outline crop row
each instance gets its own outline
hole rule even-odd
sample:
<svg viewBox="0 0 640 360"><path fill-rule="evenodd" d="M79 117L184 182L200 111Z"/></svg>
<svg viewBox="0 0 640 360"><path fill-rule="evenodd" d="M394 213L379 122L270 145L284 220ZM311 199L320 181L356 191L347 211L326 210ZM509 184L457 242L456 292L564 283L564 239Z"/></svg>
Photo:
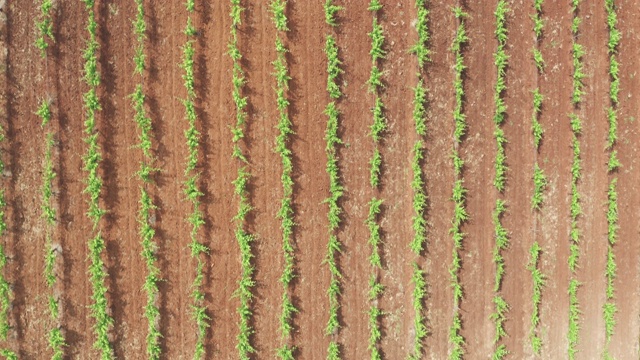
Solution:
<svg viewBox="0 0 640 360"><path fill-rule="evenodd" d="M288 31L286 12L287 0L273 0L270 5L273 15L273 19L277 32L275 44L277 57L273 63L276 82L276 101L279 114L277 127L279 132L276 138L276 152L280 155L283 168L281 178L283 189L283 196L277 216L281 219L281 227L283 235L282 244L284 256L284 268L280 280L283 286L282 307L280 319L280 330L283 340L283 344L278 350L278 356L282 359L294 359L293 353L295 349L292 345L293 316L298 310L293 303L291 292L291 283L295 276L295 260L293 240L294 214L292 204L294 183L292 177L293 170L292 153L288 146L289 138L293 132L292 123L288 114L289 101L287 97L290 79L286 55L288 51L281 37Z"/></svg>
<svg viewBox="0 0 640 360"><path fill-rule="evenodd" d="M506 25L506 17L509 10L507 2L503 0L499 0L495 11L496 25L495 33L498 43L497 49L494 57L497 74L494 96L495 113L493 119L495 127L494 133L497 146L497 151L495 161L495 171L494 186L499 193L503 193L505 188L507 168L505 164L506 157L505 152L506 137L501 126L504 122L506 111L506 106L502 96L506 89L505 76L505 71L508 64L508 56L505 50L508 35ZM494 295L493 299L494 311L491 315L495 327L494 342L495 347L492 359L503 359L508 353L505 344L499 342L507 335L504 326L509 306L500 293L505 270L503 252L509 245L508 233L501 221L506 209L506 201L498 197L495 205L493 216L495 243L493 254L493 261L495 265Z"/></svg>
<svg viewBox="0 0 640 360"><path fill-rule="evenodd" d="M339 318L342 274L338 265L338 261L342 246L337 234L340 226L342 209L340 202L343 192L343 187L340 180L340 173L338 153L338 146L344 144L338 134L340 113L337 103L342 96L339 80L340 75L343 71L340 66L339 51L335 34L329 33L326 38L324 51L327 57L327 91L331 100L327 105L324 111L328 118L325 136L327 161L326 170L329 177L329 196L325 201L328 205L329 236L325 261L329 268L330 274L330 283L327 293L329 301L329 315L325 331L327 335L331 337L327 351L327 360L335 360L340 358L340 346L336 338L340 330ZM325 21L330 27L338 27L336 15L343 7L334 4L332 0L326 0L324 5Z"/></svg>
<svg viewBox="0 0 640 360"><path fill-rule="evenodd" d="M96 33L97 29L97 24L95 20L94 5L95 0L83 0L88 14L88 23L87 28L89 35L83 57L85 61L84 79L89 88L83 97L86 110L85 129L86 136L85 141L88 145L87 152L83 158L84 166L87 176L85 192L89 194L89 209L87 215L92 222L95 234L89 241L89 257L91 262L89 266L90 281L92 286L92 297L91 314L95 321L94 329L96 336L94 347L100 351L102 360L114 358L113 347L109 340L109 332L113 327L114 321L109 312L106 294L108 290L105 284L107 274L104 263L101 257L105 249L105 241L99 229L99 224L106 211L100 207L99 200L104 183L99 174L99 167L102 160L101 148L98 142L99 133L96 127L96 112L101 110L100 100L97 94L97 89L101 81L99 72L97 68L97 53L99 46Z"/></svg>
<svg viewBox="0 0 640 360"><path fill-rule="evenodd" d="M542 292L545 282L545 278L539 267L542 249L535 238L529 250L529 262L526 268L530 271L532 279L532 312L530 318L530 323L529 338L532 349L535 354L539 354L542 346L542 340L538 332L538 328L540 321L540 311ZM533 99L532 134L534 139L535 153L534 152L535 159L533 175L534 190L531 201L533 210L536 211L534 224L536 224L544 199L544 192L547 185L547 180L543 170L538 163L538 157L542 140L544 135L544 130L539 120L542 109L544 98L538 86L532 91ZM544 27L544 21L542 17L543 12L542 8L544 0L534 0L534 7L535 11L532 17L536 41L533 48L533 59L538 72L538 77L544 73L545 65L541 50L540 51Z"/></svg>
<svg viewBox="0 0 640 360"><path fill-rule="evenodd" d="M614 282L617 272L617 267L613 250L617 241L618 215L617 177L613 176L609 182L607 218L608 233L607 259L605 273L607 283L606 290L606 301L603 307L603 314L605 325L605 348L603 356L606 360L612 358L609 352L609 345L616 323L615 314L617 310L614 297L615 293ZM605 7L607 14L607 24L609 32L608 48L609 56L609 74L611 79L609 92L610 104L608 111L608 120L609 126L607 147L609 151L608 172L614 173L620 165L617 155L617 151L614 147L617 139L617 116L618 96L620 83L619 74L619 66L616 55L621 36L620 32L617 28L617 17L615 0L605 0Z"/></svg>
<svg viewBox="0 0 640 360"><path fill-rule="evenodd" d="M578 218L582 212L580 202L580 195L578 189L578 183L581 177L580 136L582 128L581 120L577 112L583 93L583 81L584 75L582 58L584 54L584 49L577 41L581 19L579 15L579 8L580 0L572 0L573 19L571 28L573 37L572 53L574 70L573 77L573 92L572 99L574 106L574 111L570 115L570 123L572 131L572 139L573 159L571 169L571 192L570 215L571 220L570 239L570 252L568 260L569 269L571 273L568 290L570 306L569 311L568 340L568 355L571 360L575 358L579 337L579 328L580 312L577 294L580 284L576 277L580 250L579 244L580 240L580 232L578 226Z"/></svg>
<svg viewBox="0 0 640 360"><path fill-rule="evenodd" d="M236 227L235 234L240 250L241 258L242 273L236 294L239 298L240 302L237 312L240 317L239 324L239 331L236 348L240 359L249 359L251 354L255 352L255 348L251 345L251 336L253 332L252 323L253 312L251 307L251 303L253 298L252 289L256 284L253 278L254 268L252 261L253 256L252 249L253 235L246 230L246 216L252 211L247 186L251 179L251 174L248 167L248 161L239 143L245 136L245 130L248 116L246 110L248 100L243 91L246 80L241 64L242 54L238 46L238 28L242 23L242 13L245 9L240 6L240 0L231 0L231 27L230 31L231 37L228 47L228 53L233 62L232 81L233 88L232 95L235 107L236 119L235 126L231 129L233 145L232 158L236 160L239 164L236 178L233 182L234 188L234 194L239 198L238 210L234 218Z"/></svg>
<svg viewBox="0 0 640 360"><path fill-rule="evenodd" d="M368 35L371 41L370 55L372 64L368 84L368 90L374 97L372 110L373 122L370 128L370 134L374 143L374 153L370 161L370 184L374 192L379 192L382 161L382 155L379 148L382 136L386 129L386 121L384 111L384 105L380 95L383 86L381 64L386 55L384 48L385 37L383 28L378 19L382 6L378 0L371 0L367 9L372 12L373 16L372 30ZM383 200L373 196L368 203L369 211L365 223L369 231L369 238L368 242L371 247L369 261L371 268L369 283L369 295L370 307L368 312L369 316L369 334L368 347L371 360L378 360L382 357L379 347L382 335L380 320L382 312L377 302L384 292L384 288L380 281L380 273L382 269L381 254L381 229L379 221Z"/></svg>
<svg viewBox="0 0 640 360"><path fill-rule="evenodd" d="M426 6L426 0L416 0L415 4L417 15L416 29L418 37L417 41L409 50L416 56L419 68L417 73L419 78L414 90L413 109L412 116L417 139L414 144L411 168L413 177L411 184L413 195L413 209L412 224L414 235L409 247L418 259L424 250L426 243L427 224L425 214L427 203L427 195L425 189L424 175L422 169L425 152L424 139L427 135L426 112L427 91L423 74L424 67L430 60L430 51L428 47L429 35L428 23L429 11ZM423 343L428 333L424 311L427 289L427 285L424 272L416 259L414 259L412 281L414 287L412 297L414 316L414 326L415 332L412 351L408 359L419 359L423 353Z"/></svg>
<svg viewBox="0 0 640 360"><path fill-rule="evenodd" d="M52 203L52 181L57 177L53 167L52 154L52 150L55 144L54 139L54 135L52 131L48 131L45 140L45 149L43 179L42 196L42 212L46 222L45 269L45 280L52 293L49 296L49 311L51 319L56 322L59 322L59 298L54 295L57 275L54 269L59 249L53 243L52 238L56 223L56 213ZM48 337L49 345L53 351L52 359L62 359L64 354L65 338L59 326L56 326L50 329ZM46 127L51 118L51 114L48 102L43 102L38 111L38 115L42 117L42 126Z"/></svg>
<svg viewBox="0 0 640 360"><path fill-rule="evenodd" d="M160 340L162 336L159 325L160 321L160 311L158 302L159 290L158 285L161 280L160 275L160 270L157 264L158 260L156 254L158 245L155 240L155 230L151 222L152 214L157 208L149 192L153 182L153 174L159 170L154 167L155 158L152 152L152 136L153 128L152 121L145 111L145 96L142 77L144 73L146 60L145 50L146 26L143 0L135 0L137 11L136 18L134 22L134 33L136 37L136 47L134 57L134 74L140 76L140 80L131 96L134 110L134 119L139 131L139 142L136 146L141 149L143 157L137 174L140 181L140 196L138 214L139 232L141 239L142 250L141 255L147 270L143 287L147 296L147 301L144 307L144 315L147 320L148 327L146 339L146 349L149 359L160 359L161 353Z"/></svg>
<svg viewBox="0 0 640 360"><path fill-rule="evenodd" d="M543 170L539 165L537 160L540 149L541 142L544 134L544 130L539 120L542 108L544 98L538 87L533 90L533 105L532 126L535 148L535 156L536 160L534 166L533 180L534 184L534 192L531 201L533 210L540 210L544 200L544 191L547 185L547 180ZM542 73L543 69L538 71ZM537 41L541 41L539 37Z"/></svg>
<svg viewBox="0 0 640 360"><path fill-rule="evenodd" d="M183 101L188 127L185 134L188 150L187 164L185 170L184 191L187 199L192 205L192 211L187 220L191 226L190 236L191 240L189 245L192 257L196 263L195 275L192 286L191 298L193 298L192 315L196 323L197 333L194 354L194 359L201 359L204 355L205 350L204 343L210 318L207 314L204 304L204 293L202 289L204 278L203 272L205 263L203 257L209 253L209 248L198 240L198 232L205 222L200 207L203 194L198 185L200 174L196 170L198 163L200 134L196 127L197 117L195 106L196 93L195 88L194 61L195 53L195 38L197 30L193 24L192 16L195 10L195 0L187 0L186 9L188 14L186 26L184 32L187 37L183 50L183 58L181 66L184 71L183 80L188 95Z"/></svg>
<svg viewBox="0 0 640 360"><path fill-rule="evenodd" d="M539 354L542 347L542 340L537 331L537 328L540 323L540 306L542 294L542 290L545 284L545 277L539 267L540 265L540 257L542 253L542 249L536 240L534 242L529 251L529 261L526 268L531 272L533 288L532 291L532 300L533 306L530 321L530 331L529 333L531 345L534 353Z"/></svg>
<svg viewBox="0 0 640 360"><path fill-rule="evenodd" d="M57 219L56 212L52 202L53 190L53 181L56 177L52 157L55 144L53 131L49 129L46 133L44 141L45 145L43 172L43 183L41 191L42 195L42 216L46 222L45 239L45 262L44 275L45 281L50 291L48 298L49 314L52 320L58 324L50 329L48 333L48 343L53 352L52 359L62 359L64 355L63 349L66 344L64 336L59 325L59 306L60 308L59 298L55 295L56 291L57 273L56 275L55 266L60 248L54 245L53 240ZM38 109L36 113L41 119L41 126L46 129L51 119L51 111L49 102L43 101Z"/></svg>
<svg viewBox="0 0 640 360"><path fill-rule="evenodd" d="M66 343L65 337L60 327L59 298L55 295L57 278L55 266L60 248L54 245L53 240L57 219L56 212L52 202L53 190L53 181L56 176L53 163L54 133L49 124L52 116L50 100L42 100L35 114L40 117L42 129L46 129L44 141L45 145L41 195L41 203L42 216L45 221L45 257L44 278L50 292L48 296L48 304L50 319L57 324L49 330L47 336L48 344L52 351L52 359L59 360L64 357L64 347ZM34 45L41 51L41 56L46 68L47 60L47 50L50 45L49 42L54 42L52 11L52 0L43 0L40 4L40 18L35 22L39 33Z"/></svg>
<svg viewBox="0 0 640 360"><path fill-rule="evenodd" d="M417 58L419 67L422 68L430 61L430 51L428 47L428 44L430 36L428 26L429 11L427 7L427 0L416 0L415 5L417 13L416 23L415 27L418 35L418 40L410 49L410 53L414 54Z"/></svg>
<svg viewBox="0 0 640 360"><path fill-rule="evenodd" d="M425 184L422 168L425 146L423 139L426 135L425 115L426 89L421 78L414 90L414 101L413 118L418 138L413 146L412 169L413 179L411 183L413 194L413 210L412 223L414 235L410 245L412 251L417 258L422 255L426 242L427 223L425 217L425 212L427 204L427 195L424 188ZM418 262L414 259L413 266L414 270L412 280L414 287L412 296L413 302L415 335L413 348L412 359L420 358L423 348L423 340L427 335L426 318L424 314L424 305L426 294L426 281L424 277L424 272L419 266Z"/></svg>
<svg viewBox="0 0 640 360"><path fill-rule="evenodd" d="M465 135L467 127L464 109L464 75L465 69L463 48L468 41L465 25L465 20L468 16L461 6L452 8L458 24L452 48L455 58L454 70L455 74L454 86L455 98L455 104L453 113L454 127L454 142L452 159L455 176L455 180L452 195L452 199L454 203L454 215L450 232L453 239L452 262L449 269L451 286L453 290L453 303L454 313L452 323L449 330L449 341L451 348L448 359L459 360L464 357L465 340L461 334L462 322L460 311L460 306L463 296L463 290L459 275L462 260L460 254L465 236L462 230L462 226L469 218L466 208L466 196L467 190L464 186L463 170L464 161L460 156L459 150Z"/></svg>

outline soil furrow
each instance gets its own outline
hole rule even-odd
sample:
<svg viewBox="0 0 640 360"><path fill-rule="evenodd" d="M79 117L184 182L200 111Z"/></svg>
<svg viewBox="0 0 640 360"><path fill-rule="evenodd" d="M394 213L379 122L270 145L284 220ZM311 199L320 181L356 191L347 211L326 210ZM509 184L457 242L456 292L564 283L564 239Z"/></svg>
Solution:
<svg viewBox="0 0 640 360"><path fill-rule="evenodd" d="M179 65L182 60L182 47L186 37L182 32L186 23L186 11L183 3L172 2L169 4L157 2L149 2L149 56L151 63L149 74L148 98L149 114L154 122L158 147L156 155L158 159L158 167L163 170L157 174L158 196L156 203L159 208L157 219L157 237L160 244L158 259L163 281L159 285L162 301L161 310L164 315L161 321L161 330L163 334L164 355L168 358L182 359L189 358L193 353L193 342L195 338L195 327L190 317L189 294L193 278L190 263L186 258L188 254L188 232L186 217L191 211L184 198L183 183L187 149L184 138L184 130L186 126L183 107L180 100L186 97Z"/></svg>
<svg viewBox="0 0 640 360"><path fill-rule="evenodd" d="M488 358L492 352L494 331L492 322L489 317L492 312L493 278L494 266L492 262L492 251L494 240L494 231L491 217L496 196L492 190L493 186L495 147L493 135L493 89L496 77L492 57L496 44L494 36L495 23L493 14L495 6L492 2L468 2L466 10L470 15L466 22L469 41L464 51L465 62L467 66L465 85L465 112L467 116L468 131L461 148L461 156L465 162L464 180L467 190L467 209L470 219L463 229L467 236L463 242L461 281L465 294L461 307L463 327L462 335L466 340L467 357L472 358Z"/></svg>
<svg viewBox="0 0 640 360"><path fill-rule="evenodd" d="M429 46L432 51L432 61L426 65L427 73L425 80L428 96L427 107L428 111L425 165L426 192L428 199L427 218L429 225L425 255L427 263L426 269L428 290L426 315L430 332L425 344L427 359L446 359L449 349L449 332L453 311L449 270L453 244L450 231L453 214L453 206L451 190L454 182L454 172L450 157L454 142L453 137L454 126L452 114L455 104L453 84L454 80L453 62L455 58L451 49L457 26L456 20L449 4L443 3L429 2L431 36Z"/></svg>
<svg viewBox="0 0 640 360"><path fill-rule="evenodd" d="M62 278L63 290L61 309L68 345L67 352L69 356L82 359L96 357L97 353L92 348L93 338L91 334L92 330L88 307L90 303L89 281L87 272L88 240L91 233L91 226L86 219L87 204L84 193L84 175L82 171L82 155L85 151L83 127L83 117L85 113L79 96L84 87L80 84L83 75L82 55L81 50L85 44L84 34L86 15L81 7L67 2L58 3L58 20L54 26L56 33L56 41L59 51L54 58L59 74L56 80L56 91L54 99L58 106L60 127L60 169L59 174L60 190L59 199L60 203L59 216L61 231L62 260L64 271Z"/></svg>
<svg viewBox="0 0 640 360"><path fill-rule="evenodd" d="M532 243L533 215L531 208L531 197L533 193L533 162L535 158L534 152L533 136L531 131L532 105L532 91L536 85L537 71L533 62L531 49L533 48L535 39L532 35L532 22L530 18L533 5L529 2L510 4L511 10L507 17L507 25L509 37L507 51L509 58L509 65L506 72L507 89L505 93L506 119L503 127L508 143L506 144L507 184L504 194L507 206L503 224L509 233L510 247L504 252L505 262L505 274L502 289L503 296L510 307L505 326L507 336L504 340L507 350L520 354L529 354L529 341L522 341L528 339L530 323L532 288L530 272L526 268L529 251Z"/></svg>
<svg viewBox="0 0 640 360"><path fill-rule="evenodd" d="M578 278L582 285L578 292L580 307L583 314L581 318L581 327L578 357L599 358L603 354L605 334L604 330L603 307L605 300L605 270L607 247L607 224L606 219L607 205L608 174L607 170L608 154L605 149L608 130L607 111L609 104L608 92L609 88L607 43L608 33L604 3L584 2L580 7L580 13L583 20L580 29L581 34L578 42L584 46L585 52L583 59L585 71L585 94L579 113L583 121L583 129L581 143L583 170L579 188L583 213L579 221L582 235L580 268Z"/></svg>
<svg viewBox="0 0 640 360"><path fill-rule="evenodd" d="M277 133L278 113L276 107L276 84L272 62L276 59L275 44L276 34L268 1L247 3L246 19L251 30L245 39L248 51L243 55L249 65L246 70L248 83L247 87L251 105L249 109L249 127L247 138L250 148L248 152L253 177L249 187L254 207L250 221L251 231L256 237L252 247L256 269L254 278L257 283L253 290L254 298L252 307L254 312L253 319L255 332L253 344L257 351L264 356L274 355L280 344L278 335L279 318L281 306L281 286L279 279L283 266L282 255L282 233L280 229L281 220L276 217L282 197L282 186L280 179L282 168L280 157L274 152ZM258 48L262 51L253 51Z"/></svg>
<svg viewBox="0 0 640 360"><path fill-rule="evenodd" d="M385 106L385 113L388 129L383 135L379 146L383 161L383 170L381 176L381 189L379 194L371 194L384 200L379 220L382 236L381 252L383 268L381 272L381 282L386 288L379 301L379 307L384 313L381 320L383 334L381 344L381 351L386 358L404 358L412 352L415 333L413 304L411 299L414 286L411 282L413 270L410 260L415 257L409 247L414 235L411 219L413 215L413 194L411 187L413 176L410 166L415 135L415 125L412 118L414 93L413 89L417 84L416 74L418 70L416 58L408 53L410 48L417 40L415 25L416 13L414 1L382 1L384 7L379 17L385 36L384 49L388 52L380 64L385 84L380 96ZM362 224L366 218L368 206L364 203L364 210ZM428 250L431 243L428 230L426 247ZM360 321L366 324L367 314L363 313ZM365 122L367 132L372 120L369 114L369 121ZM418 259L418 263L424 268L424 259ZM429 288L431 276L427 274L427 283ZM363 293L365 301L367 294L363 286ZM366 240L366 231L361 237ZM367 284L364 278L360 284ZM370 135L367 140L373 142ZM359 186L367 186L366 182ZM431 159L427 156L425 162ZM366 327L363 335L367 334ZM369 179L365 177L360 181Z"/></svg>
<svg viewBox="0 0 640 360"><path fill-rule="evenodd" d="M237 299L233 297L239 273L235 272L236 264L235 240L231 218L235 215L233 198L232 173L227 170L232 168L231 157L232 145L230 127L235 121L231 96L231 59L226 53L229 36L228 29L230 25L228 4L224 2L213 4L202 4L203 14L200 25L203 29L201 36L198 40L201 52L199 73L201 84L198 88L200 92L200 118L202 122L202 140L205 145L203 152L203 187L204 191L203 206L207 220L204 242L211 248L208 281L206 285L207 303L212 318L207 350L210 357L217 358L233 358L237 352L230 344L235 344L236 324L237 319L235 311L228 310L237 308Z"/></svg>
<svg viewBox="0 0 640 360"><path fill-rule="evenodd" d="M637 359L640 355L640 304L637 300L640 293L640 244L637 240L640 229L640 214L637 210L640 206L640 195L637 190L637 181L640 177L639 149L640 133L637 122L640 111L640 104L638 100L640 85L640 79L637 75L637 70L640 65L638 50L640 46L640 35L637 31L640 27L640 10L634 1L616 1L618 17L618 27L623 35L618 49L619 53L621 90L619 97L620 101L618 109L618 139L616 145L622 166L617 174L618 180L619 228L618 241L614 248L618 269L618 276L614 285L616 290L615 299L618 309L615 332L611 339L610 352L613 357L619 359Z"/></svg>
<svg viewBox="0 0 640 360"><path fill-rule="evenodd" d="M367 295L370 266L368 260L370 249L368 242L369 233L364 223L368 213L368 203L372 196L369 181L369 161L373 155L374 149L369 127L374 122L371 114L374 98L367 90L367 82L371 66L369 52L371 48L371 40L367 34L371 31L372 20L366 1L341 3L344 7L339 19L341 32L337 40L342 51L343 69L343 97L341 101L344 149L342 153L342 174L345 193L343 200L343 220L340 234L343 247L339 264L342 272L341 319L341 330L337 340L342 346L341 353L344 358L365 358L368 354L366 346L349 346L349 344L367 344L368 336L368 318L366 312L369 306ZM388 182L388 163L383 156L381 181L383 188ZM381 218L386 217L387 210L383 210ZM391 79L383 75L385 83ZM386 68L386 64L382 63L382 68ZM382 249L387 248L383 242ZM390 44L386 41L387 50ZM387 235L384 229L383 238ZM383 136L388 138L388 132Z"/></svg>
<svg viewBox="0 0 640 360"><path fill-rule="evenodd" d="M44 250L45 224L40 215L43 154L44 148L44 133L39 125L41 120L34 114L38 104L38 100L44 96L34 91L25 91L30 84L42 84L43 76L39 51L35 46L36 31L33 25L33 15L38 12L33 2L10 6L8 10L7 35L8 46L7 73L8 116L7 123L3 125L6 138L10 141L3 155L3 160L8 173L3 174L7 206L5 221L12 236L5 236L8 241L4 250L9 258L5 273L13 288L12 315L16 322L10 321L12 328L9 333L17 341L16 354L21 357L32 357L45 350L44 337L44 327L48 325L48 318L39 315L47 311L47 298L43 296L32 296L32 294L42 294L44 289L41 261ZM14 71L21 68L26 71ZM28 27L21 24L31 24ZM28 236L18 235L28 233Z"/></svg>
<svg viewBox="0 0 640 360"><path fill-rule="evenodd" d="M329 340L324 334L328 311L326 291L329 281L329 274L324 260L328 238L327 205L322 203L328 196L329 180L325 171L326 156L323 150L326 143L324 139L327 117L323 113L324 107L329 100L325 90L326 80L326 56L323 52L326 32L332 31L324 24L324 15L321 2L291 1L289 6L291 59L290 66L291 76L294 80L291 87L293 95L293 110L290 114L295 127L295 135L292 142L292 150L298 160L294 166L296 170L295 206L297 213L295 233L297 246L298 278L295 285L296 303L300 311L296 319L297 327L295 342L298 347L298 359L313 359L320 354L324 354ZM338 36L338 45L342 57L343 41ZM340 117L340 122L344 121L344 117ZM337 235L342 239L342 233Z"/></svg>

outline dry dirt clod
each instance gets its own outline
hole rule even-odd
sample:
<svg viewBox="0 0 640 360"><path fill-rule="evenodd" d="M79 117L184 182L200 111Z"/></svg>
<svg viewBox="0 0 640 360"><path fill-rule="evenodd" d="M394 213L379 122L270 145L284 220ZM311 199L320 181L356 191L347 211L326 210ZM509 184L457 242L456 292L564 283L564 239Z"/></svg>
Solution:
<svg viewBox="0 0 640 360"><path fill-rule="evenodd" d="M54 243L53 245L52 243L51 249L55 252L59 254L62 254L62 245L61 247L60 243Z"/></svg>

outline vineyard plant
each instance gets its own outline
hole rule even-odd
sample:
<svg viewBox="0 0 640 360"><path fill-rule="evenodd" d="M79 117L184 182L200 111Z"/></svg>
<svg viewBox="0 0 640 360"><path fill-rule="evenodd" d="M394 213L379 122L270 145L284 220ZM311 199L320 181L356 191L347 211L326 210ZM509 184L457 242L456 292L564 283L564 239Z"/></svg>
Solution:
<svg viewBox="0 0 640 360"><path fill-rule="evenodd" d="M406 359L640 359L640 252L637 227L640 219L638 96L640 10L633 2L617 0L363 1L228 0L224 1L68 0L0 1L0 312L0 359L272 359L291 360Z"/></svg>

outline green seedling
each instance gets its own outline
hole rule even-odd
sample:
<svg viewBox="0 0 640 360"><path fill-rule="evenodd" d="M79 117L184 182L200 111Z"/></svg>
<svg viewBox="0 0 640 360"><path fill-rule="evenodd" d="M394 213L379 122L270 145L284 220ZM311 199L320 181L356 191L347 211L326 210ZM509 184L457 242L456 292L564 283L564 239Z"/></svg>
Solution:
<svg viewBox="0 0 640 360"><path fill-rule="evenodd" d="M36 21L36 27L38 31L38 36L35 42L35 46L40 50L41 57L45 58L47 55L47 50L50 45L50 43L55 41L53 30L53 26L52 11L53 4L52 0L42 0L40 4L40 12L39 21Z"/></svg>
<svg viewBox="0 0 640 360"><path fill-rule="evenodd" d="M338 26L337 21L335 16L339 11L343 10L343 7L333 4L333 0L326 0L324 6L325 18L325 22L329 25L334 27Z"/></svg>

